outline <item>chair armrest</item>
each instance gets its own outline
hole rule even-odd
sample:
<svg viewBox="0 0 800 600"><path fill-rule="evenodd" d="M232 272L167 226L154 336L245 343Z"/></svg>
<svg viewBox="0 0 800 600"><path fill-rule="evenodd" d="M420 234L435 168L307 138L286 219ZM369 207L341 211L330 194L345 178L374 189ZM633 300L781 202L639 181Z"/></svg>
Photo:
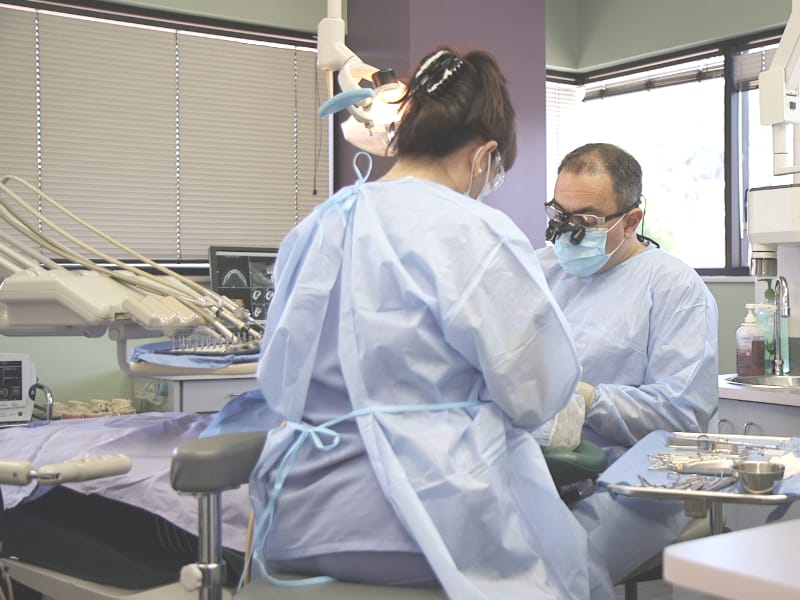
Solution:
<svg viewBox="0 0 800 600"><path fill-rule="evenodd" d="M171 464L170 477L172 487L179 492L194 493L211 493L233 488L248 482L251 473L260 455L266 439L267 432L249 432L215 436L188 441L183 443L174 450Z"/></svg>

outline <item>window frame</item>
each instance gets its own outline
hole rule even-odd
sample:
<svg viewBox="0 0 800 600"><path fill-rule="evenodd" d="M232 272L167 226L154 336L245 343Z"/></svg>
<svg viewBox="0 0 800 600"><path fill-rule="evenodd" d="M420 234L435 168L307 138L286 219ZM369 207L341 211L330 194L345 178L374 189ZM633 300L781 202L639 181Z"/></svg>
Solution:
<svg viewBox="0 0 800 600"><path fill-rule="evenodd" d="M741 150L747 147L747 96L737 87L734 57L748 50L778 42L783 32L781 27L734 38L711 44L705 44L679 51L669 52L648 58L635 60L609 67L581 72L570 72L554 69L546 69L546 82L582 86L622 76L639 74L663 67L673 66L715 56L724 57L724 156L725 268L696 268L700 276L749 276L748 241L743 231L742 207L746 213L747 167L739 163L739 156L747 161L747 153Z"/></svg>

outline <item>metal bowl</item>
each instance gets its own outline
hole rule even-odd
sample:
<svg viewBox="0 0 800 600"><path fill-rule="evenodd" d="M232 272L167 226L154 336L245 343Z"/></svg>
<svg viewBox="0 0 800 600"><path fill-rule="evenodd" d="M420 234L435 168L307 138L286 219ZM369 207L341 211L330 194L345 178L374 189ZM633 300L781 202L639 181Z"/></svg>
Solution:
<svg viewBox="0 0 800 600"><path fill-rule="evenodd" d="M775 486L783 477L785 469L783 464L770 462L765 460L761 461L754 461L741 461L733 465L733 469L737 473L739 489L745 493L758 494L768 494L772 492Z"/></svg>

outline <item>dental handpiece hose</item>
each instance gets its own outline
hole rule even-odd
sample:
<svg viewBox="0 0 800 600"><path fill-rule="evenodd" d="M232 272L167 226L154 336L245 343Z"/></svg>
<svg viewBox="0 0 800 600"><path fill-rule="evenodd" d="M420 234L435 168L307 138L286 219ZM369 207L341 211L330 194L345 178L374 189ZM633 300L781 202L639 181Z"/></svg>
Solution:
<svg viewBox="0 0 800 600"><path fill-rule="evenodd" d="M12 485L26 485L32 480L37 480L43 484L53 484L83 481L127 473L132 467L131 459L123 455L105 455L69 461L63 463L48 465L35 469L30 462L22 461L0 460L0 483Z"/></svg>

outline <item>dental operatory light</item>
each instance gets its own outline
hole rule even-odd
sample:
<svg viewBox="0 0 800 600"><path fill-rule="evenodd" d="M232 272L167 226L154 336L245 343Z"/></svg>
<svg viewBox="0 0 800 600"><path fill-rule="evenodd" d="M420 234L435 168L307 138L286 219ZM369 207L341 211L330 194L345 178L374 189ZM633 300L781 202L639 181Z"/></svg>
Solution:
<svg viewBox="0 0 800 600"><path fill-rule="evenodd" d="M398 80L391 69L380 69L366 64L345 45L345 24L341 16L341 3L337 0L328 0L328 16L321 20L318 29L318 67L330 74L329 93L333 94L332 74L338 70L337 81L341 92L333 96L318 109L319 116L326 116L344 110L351 114L342 124L342 131L346 140L360 149L375 155L384 156L390 155L389 145L393 137L396 125L401 115L401 107L398 101L405 93L405 85Z"/></svg>

